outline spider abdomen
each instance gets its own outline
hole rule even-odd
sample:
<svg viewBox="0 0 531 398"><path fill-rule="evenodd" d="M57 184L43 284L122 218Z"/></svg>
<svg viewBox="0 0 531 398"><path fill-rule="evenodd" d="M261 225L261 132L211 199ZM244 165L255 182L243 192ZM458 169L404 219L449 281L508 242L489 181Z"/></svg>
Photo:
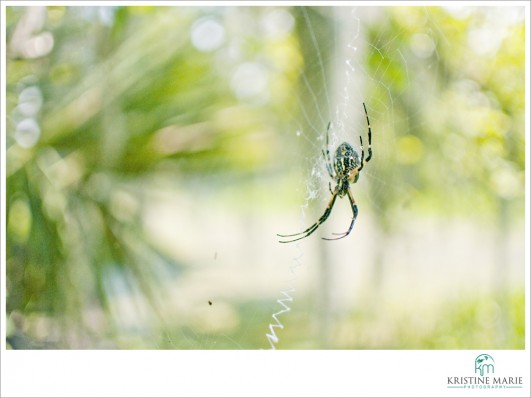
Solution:
<svg viewBox="0 0 531 398"><path fill-rule="evenodd" d="M350 144L344 142L337 148L335 153L334 160L334 168L338 179L345 180L345 179L353 183L355 183L359 177L358 173L353 173L353 171L357 170L361 163L360 157Z"/></svg>

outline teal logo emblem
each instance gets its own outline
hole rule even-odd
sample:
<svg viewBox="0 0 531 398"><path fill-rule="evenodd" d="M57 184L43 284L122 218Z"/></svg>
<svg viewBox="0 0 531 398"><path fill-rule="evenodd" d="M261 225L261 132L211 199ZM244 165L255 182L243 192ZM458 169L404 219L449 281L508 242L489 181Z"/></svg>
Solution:
<svg viewBox="0 0 531 398"><path fill-rule="evenodd" d="M494 372L494 360L491 355L486 354L482 354L478 356L477 356L475 360L475 373L479 373L481 377L482 376L489 374L493 374Z"/></svg>

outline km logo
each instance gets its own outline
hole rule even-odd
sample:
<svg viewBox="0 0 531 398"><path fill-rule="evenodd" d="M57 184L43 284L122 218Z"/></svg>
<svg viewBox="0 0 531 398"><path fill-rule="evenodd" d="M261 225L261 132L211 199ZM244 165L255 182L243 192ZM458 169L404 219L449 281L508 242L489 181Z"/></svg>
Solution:
<svg viewBox="0 0 531 398"><path fill-rule="evenodd" d="M489 374L494 373L494 360L490 355L486 354L480 354L475 360L475 373L480 373L480 376L484 376L485 374Z"/></svg>

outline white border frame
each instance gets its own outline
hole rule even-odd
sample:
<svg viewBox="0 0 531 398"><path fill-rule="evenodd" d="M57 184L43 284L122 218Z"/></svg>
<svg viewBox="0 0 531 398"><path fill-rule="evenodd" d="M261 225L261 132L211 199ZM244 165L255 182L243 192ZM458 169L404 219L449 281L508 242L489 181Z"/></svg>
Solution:
<svg viewBox="0 0 531 398"><path fill-rule="evenodd" d="M529 199L530 177L530 54L526 52L526 176L525 233L526 325L525 350L488 350L496 360L497 372L507 376L524 376L524 387L520 389L502 390L477 389L465 391L447 388L447 376L473 376L473 362L480 350L380 351L318 351L75 351L18 351L6 350L5 250L6 216L5 202L6 176L6 152L4 135L1 140L1 227L1 331L0 336L1 358L1 396L47 396L62 397L85 396L232 396L406 396L410 397L443 396L530 396L530 330L529 315L530 301L529 288L530 266L530 206ZM6 69L5 39L6 6L43 5L34 1L3 1L1 7L1 64L1 131L6 132ZM278 2L256 1L225 1L222 5L347 5L347 2L334 1ZM529 49L530 38L529 19L530 6L527 1L496 2L505 5L520 5L526 7L526 41ZM153 5L220 5L220 2L176 2L154 1L142 3ZM426 2L404 1L400 5L446 5L452 2ZM356 2L355 5L397 5L396 1ZM48 1L46 5L73 5L73 1ZM493 4L493 2L475 2L465 1L461 5ZM83 5L109 5L110 2L92 1ZM125 1L113 1L116 5L139 4Z"/></svg>

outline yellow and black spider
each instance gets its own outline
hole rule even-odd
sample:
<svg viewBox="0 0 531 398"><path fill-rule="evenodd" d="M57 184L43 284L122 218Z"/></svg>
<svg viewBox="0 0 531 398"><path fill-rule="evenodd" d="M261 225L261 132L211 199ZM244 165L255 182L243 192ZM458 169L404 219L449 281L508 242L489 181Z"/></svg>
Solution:
<svg viewBox="0 0 531 398"><path fill-rule="evenodd" d="M364 159L363 139L360 135L360 142L361 156L355 151L351 145L345 142L338 147L335 152L333 165L328 148L328 141L329 131L331 123L328 123L326 137L326 150L322 151L326 164L327 170L331 178L337 182L336 186L333 191L329 182L329 189L332 195L323 215L311 226L302 232L294 234L286 235L277 234L277 236L285 238L300 236L294 239L278 241L281 243L287 243L296 241L309 236L323 223L327 220L331 212L337 196L341 197L348 195L353 214L352 220L348 230L343 233L333 233L340 236L333 238L322 238L326 240L335 240L343 238L350 234L352 230L358 214L358 209L353 195L350 189L350 184L358 181L360 173L364 166L364 162L369 162L372 156L371 139L372 133L370 123L365 104L363 103L365 113L368 127L368 157Z"/></svg>

